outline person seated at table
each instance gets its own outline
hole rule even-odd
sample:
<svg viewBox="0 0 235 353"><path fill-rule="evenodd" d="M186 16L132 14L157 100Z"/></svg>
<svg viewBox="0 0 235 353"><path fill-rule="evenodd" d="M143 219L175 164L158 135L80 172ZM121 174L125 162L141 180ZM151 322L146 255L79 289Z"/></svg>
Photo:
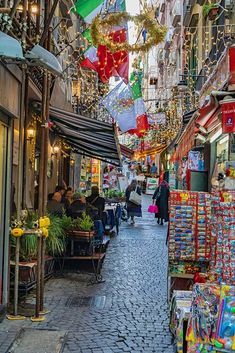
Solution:
<svg viewBox="0 0 235 353"><path fill-rule="evenodd" d="M72 203L73 201L73 192L71 187L68 187L68 188L65 193L64 204L66 209L68 209Z"/></svg>
<svg viewBox="0 0 235 353"><path fill-rule="evenodd" d="M96 218L102 220L103 218L103 214L105 207L105 199L99 195L99 188L96 186L92 186L91 191L91 196L90 196L86 198L87 205L88 207L90 206L97 209L97 214Z"/></svg>
<svg viewBox="0 0 235 353"><path fill-rule="evenodd" d="M47 207L48 212L53 215L62 216L64 211L64 206L62 202L61 204L61 200L62 198L61 193L57 192L55 192L50 200L48 200Z"/></svg>
<svg viewBox="0 0 235 353"><path fill-rule="evenodd" d="M73 218L76 218L81 217L83 212L86 212L86 198L79 193L76 193L73 195L72 202L68 208L67 209L67 215Z"/></svg>

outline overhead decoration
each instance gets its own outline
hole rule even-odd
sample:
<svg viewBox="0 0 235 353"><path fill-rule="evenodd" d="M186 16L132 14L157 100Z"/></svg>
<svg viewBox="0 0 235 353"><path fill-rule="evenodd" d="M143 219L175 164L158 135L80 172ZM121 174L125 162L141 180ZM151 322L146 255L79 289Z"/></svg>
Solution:
<svg viewBox="0 0 235 353"><path fill-rule="evenodd" d="M118 76L122 78L126 83L128 82L129 62L129 57L127 52L123 51L112 53L109 51L107 47L103 45L99 45L97 49L95 46L90 46L84 54L84 60L80 63L81 67L88 68L97 72L100 78L103 83L107 83L112 76ZM123 37L123 31L118 31L112 34L117 40L121 40L120 37ZM126 39L126 32L124 32L125 36Z"/></svg>
<svg viewBox="0 0 235 353"><path fill-rule="evenodd" d="M142 94L142 82L143 74L141 70L138 70L131 73L130 82L132 89L133 97L136 101L138 100L144 103L143 101ZM136 129L132 129L128 131L131 134L136 134L139 138L144 137L144 136L149 128L148 117L147 118L146 107L145 110L144 114L137 114L136 117Z"/></svg>
<svg viewBox="0 0 235 353"><path fill-rule="evenodd" d="M117 121L122 132L128 131L132 129L138 133L144 133L148 128L148 121L146 113L146 108L143 100L141 90L137 81L131 88L131 85L127 85L123 82L121 82L103 99L102 103L110 113L115 120Z"/></svg>
<svg viewBox="0 0 235 353"><path fill-rule="evenodd" d="M126 12L119 12L117 13L113 13L107 14L104 19L101 15L97 15L93 20L91 24L91 34L92 40L95 46L101 45L105 45L111 52L123 51L134 52L145 52L149 50L154 46L160 43L164 38L166 34L166 27L159 25L157 21L152 18L151 14L145 13L134 16L131 15ZM144 43L136 43L132 45L127 42L127 40L123 42L118 42L113 40L112 31L113 26L119 26L121 27L129 21L133 21L137 26L145 29L146 35L146 39Z"/></svg>
<svg viewBox="0 0 235 353"><path fill-rule="evenodd" d="M132 90L130 85L126 85L124 82L120 82L102 101L103 106L104 105L111 115L116 122L118 122L120 130L123 132L136 128L136 113L137 107L133 98ZM139 106L138 110L144 113L144 109Z"/></svg>
<svg viewBox="0 0 235 353"><path fill-rule="evenodd" d="M90 24L96 15L97 15L102 12L101 11L104 3L104 0L77 0L74 5L70 10L70 11L79 15L83 18L85 22Z"/></svg>

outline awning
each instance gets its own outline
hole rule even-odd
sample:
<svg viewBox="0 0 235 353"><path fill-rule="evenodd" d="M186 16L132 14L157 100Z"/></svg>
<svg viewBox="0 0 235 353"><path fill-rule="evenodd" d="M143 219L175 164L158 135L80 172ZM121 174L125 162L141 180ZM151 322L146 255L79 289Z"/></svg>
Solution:
<svg viewBox="0 0 235 353"><path fill-rule="evenodd" d="M19 41L12 37L0 31L0 57L6 58L6 59L25 60L23 53L22 47Z"/></svg>
<svg viewBox="0 0 235 353"><path fill-rule="evenodd" d="M94 119L52 107L50 109L50 119L54 124L53 128L54 132L66 141L72 148L75 153L81 154L89 157L94 158L119 166L120 164L120 148L117 137L115 127L107 123L101 122Z"/></svg>
<svg viewBox="0 0 235 353"><path fill-rule="evenodd" d="M50 52L41 46L37 44L30 51L25 54L25 58L29 60L32 64L41 66L47 69L55 75L57 76L61 76L63 71L61 66L57 58Z"/></svg>
<svg viewBox="0 0 235 353"><path fill-rule="evenodd" d="M129 148L124 145L120 144L121 154L125 157L129 159L131 159L133 157L134 153L134 151L133 150Z"/></svg>
<svg viewBox="0 0 235 353"><path fill-rule="evenodd" d="M197 125L202 127L205 128L206 124L207 124L211 117L216 111L219 105L218 102L214 96L211 96L209 102L201 108L200 108L198 112L199 116L197 117L196 122Z"/></svg>

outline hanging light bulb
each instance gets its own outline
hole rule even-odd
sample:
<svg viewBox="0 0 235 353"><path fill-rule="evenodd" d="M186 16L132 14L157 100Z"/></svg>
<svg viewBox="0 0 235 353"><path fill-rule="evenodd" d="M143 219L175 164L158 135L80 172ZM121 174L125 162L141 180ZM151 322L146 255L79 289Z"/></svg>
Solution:
<svg viewBox="0 0 235 353"><path fill-rule="evenodd" d="M36 15L38 12L38 6L36 2L34 0L31 4L30 8L30 12L34 15Z"/></svg>
<svg viewBox="0 0 235 353"><path fill-rule="evenodd" d="M24 3L20 2L17 7L17 11L21 13L23 12L24 8L23 4Z"/></svg>

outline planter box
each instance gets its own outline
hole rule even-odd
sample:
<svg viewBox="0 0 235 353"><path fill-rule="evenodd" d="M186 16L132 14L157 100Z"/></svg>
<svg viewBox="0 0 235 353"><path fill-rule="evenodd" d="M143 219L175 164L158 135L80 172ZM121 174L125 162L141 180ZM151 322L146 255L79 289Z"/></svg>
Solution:
<svg viewBox="0 0 235 353"><path fill-rule="evenodd" d="M31 288L35 285L37 277L37 260L34 260L30 262L20 262L19 267L19 286L20 290L25 291L29 290L28 286L29 287ZM54 258L46 255L45 260L45 278L46 278L53 274L54 270ZM10 264L12 268L13 279L14 281L14 271L15 263L11 260Z"/></svg>
<svg viewBox="0 0 235 353"><path fill-rule="evenodd" d="M88 232L84 231L76 230L71 230L73 231L69 231L68 234L71 237L77 238L81 238L92 239L90 238L94 237L95 232L93 231Z"/></svg>

